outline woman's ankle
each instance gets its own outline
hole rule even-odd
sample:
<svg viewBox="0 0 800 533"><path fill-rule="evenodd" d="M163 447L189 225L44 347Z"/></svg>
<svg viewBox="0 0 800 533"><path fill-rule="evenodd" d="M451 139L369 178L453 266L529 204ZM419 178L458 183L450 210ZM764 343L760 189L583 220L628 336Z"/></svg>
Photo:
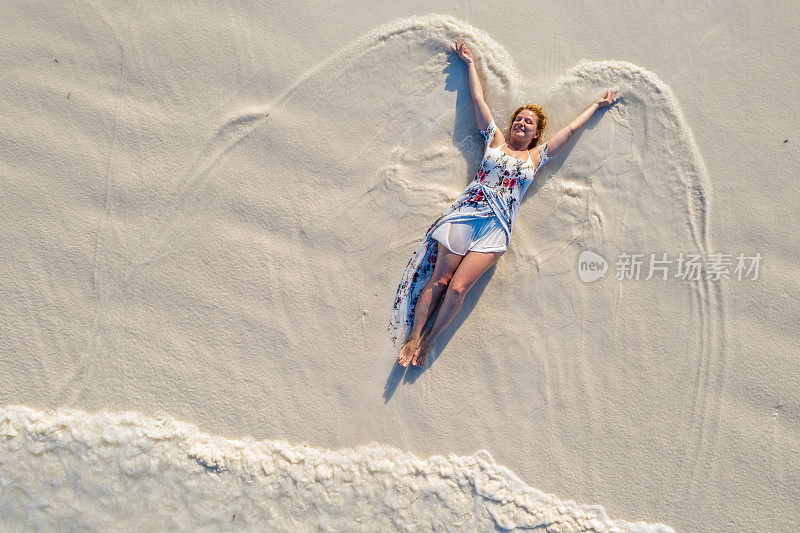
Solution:
<svg viewBox="0 0 800 533"><path fill-rule="evenodd" d="M413 342L415 346L419 343L420 339L419 335L416 336L412 334L410 334L407 338L406 343Z"/></svg>

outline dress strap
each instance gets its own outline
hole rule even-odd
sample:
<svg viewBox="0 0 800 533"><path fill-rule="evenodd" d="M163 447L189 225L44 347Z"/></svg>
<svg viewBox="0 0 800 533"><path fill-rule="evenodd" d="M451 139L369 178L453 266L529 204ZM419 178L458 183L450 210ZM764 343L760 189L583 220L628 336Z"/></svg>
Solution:
<svg viewBox="0 0 800 533"><path fill-rule="evenodd" d="M527 163L531 162L531 159L530 150L526 150L528 156L526 161L524 162ZM497 149L501 148L507 144L507 142L505 143L504 143ZM513 157L515 156L510 156ZM507 155L509 155L508 153ZM516 157L515 159L517 159Z"/></svg>

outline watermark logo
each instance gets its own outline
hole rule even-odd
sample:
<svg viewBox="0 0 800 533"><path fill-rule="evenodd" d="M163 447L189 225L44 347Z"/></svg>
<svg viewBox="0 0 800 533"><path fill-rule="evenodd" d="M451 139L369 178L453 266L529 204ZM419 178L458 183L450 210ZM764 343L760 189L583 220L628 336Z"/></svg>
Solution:
<svg viewBox="0 0 800 533"><path fill-rule="evenodd" d="M648 254L634 254L622 253L618 255L615 267L615 280L659 279L667 281L670 277L684 280L711 280L732 279L741 280L748 277L752 280L758 280L759 267L762 257L759 252L752 256L715 253L704 257L699 254L689 254L681 252L677 257L669 258L667 253L663 253L659 259L655 253L649 254L649 262L645 259ZM578 272L581 280L588 283L603 277L608 269L608 262L601 256L593 251L585 250L580 253L578 260Z"/></svg>
<svg viewBox="0 0 800 533"><path fill-rule="evenodd" d="M578 271L580 279L584 282L591 282L603 277L608 269L608 262L601 256L593 251L585 250L579 255L578 262Z"/></svg>

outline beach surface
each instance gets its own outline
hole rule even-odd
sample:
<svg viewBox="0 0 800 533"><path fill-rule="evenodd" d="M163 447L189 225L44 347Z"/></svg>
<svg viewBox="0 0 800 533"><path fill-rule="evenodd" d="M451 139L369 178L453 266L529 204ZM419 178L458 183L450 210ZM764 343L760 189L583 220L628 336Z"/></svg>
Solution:
<svg viewBox="0 0 800 533"><path fill-rule="evenodd" d="M798 206L799 7L758 2L650 3L439 3L434 14L422 1L380 7L365 2L199 5L90 1L58 6L2 2L6 20L0 41L0 344L0 518L9 528L90 529L155 527L294 530L545 529L553 531L792 531L800 520L800 370L796 363L800 327ZM544 168L522 200L508 252L476 284L422 369L399 367L386 331L399 278L426 229L472 179L482 154L465 67L448 47L453 40L465 40L472 51L493 116L502 129L518 106L537 102L548 115L546 140L610 88L619 88L619 102L597 113ZM607 263L606 275L591 282L580 276L580 258L587 250ZM692 257L704 264L698 277L683 263ZM641 271L623 268L632 257L642 258ZM665 268L651 272L651 257Z"/></svg>

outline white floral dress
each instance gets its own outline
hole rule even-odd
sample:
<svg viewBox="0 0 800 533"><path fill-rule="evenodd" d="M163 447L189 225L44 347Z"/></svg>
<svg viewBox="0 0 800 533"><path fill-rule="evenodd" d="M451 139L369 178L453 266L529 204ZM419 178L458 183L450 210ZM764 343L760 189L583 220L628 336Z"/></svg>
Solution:
<svg viewBox="0 0 800 533"><path fill-rule="evenodd" d="M500 149L489 147L497 129L493 119L485 131L479 130L485 144L484 156L475 177L460 195L429 227L424 238L408 262L397 291L388 330L393 344L397 345L398 340L405 340L412 326L417 298L433 272L438 252L438 242L430 236L442 223L467 220L479 217L497 217L506 233L506 246L510 241L511 233L520 201L539 169L551 159L547 154L547 141L542 146L540 159L535 168L531 160L523 161L511 156Z"/></svg>

